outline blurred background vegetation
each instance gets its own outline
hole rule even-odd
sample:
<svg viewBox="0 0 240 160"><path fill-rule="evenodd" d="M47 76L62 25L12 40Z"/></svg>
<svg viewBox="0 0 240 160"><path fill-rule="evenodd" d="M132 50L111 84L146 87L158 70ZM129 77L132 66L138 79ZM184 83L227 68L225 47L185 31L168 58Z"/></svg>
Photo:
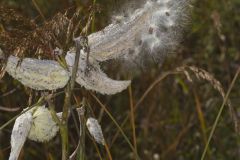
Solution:
<svg viewBox="0 0 240 160"><path fill-rule="evenodd" d="M223 101L221 96L208 82L195 79L191 83L182 75L174 75L168 77L153 88L151 92L146 96L135 112L136 135L138 154L145 160L157 160L161 159L168 160L174 160L199 159L202 153L215 118ZM231 82L240 64L240 0L199 0L194 3L193 11L191 18L189 28L185 35L184 39L177 52L166 59L161 68L157 67L139 71L141 74L134 78L132 85L133 103L137 104L146 90L162 73L183 65L193 65L204 69L214 75L222 84L225 91L229 88ZM240 156L240 138L234 130L234 126L226 107L215 132L207 154L207 159L216 160L238 160ZM118 130L111 120L91 96L87 93L83 91L76 92L77 98L81 99L83 95L87 97L96 117L100 120L104 133L106 139L109 144L110 150L114 160L128 160L133 159L133 154L125 140L121 134L116 135ZM28 99L30 90L23 87L19 82L12 80L9 76L5 76L0 82L0 107L20 109L11 112L0 110L0 126L20 112L24 106L28 105ZM42 144L30 141L27 142L21 155L20 159L49 160L60 159L61 147L59 135L48 143ZM42 12L47 19L51 18L58 12L64 13L66 9L76 7L81 8L83 13L88 13L88 8L93 4L93 0L35 0ZM128 115L130 110L129 101L129 93L127 90L114 96L106 96L98 95L99 98L107 107L120 125ZM119 10L119 8L124 2L120 0L95 0L101 6L101 12L96 14L94 31L101 29L110 22L111 13ZM0 0L0 5L12 7L31 19L39 20L39 14L31 0ZM0 132L0 159L7 160L10 150L10 136L13 123ZM230 96L233 105L240 114L240 79L238 78L237 82L234 86ZM99 159L95 148L90 138L87 138L87 159ZM74 126L70 120L69 130L70 130L70 146L71 152L77 146L77 135ZM106 67L107 72L114 77L128 77L122 72L116 71L117 67L110 68ZM132 129L130 119L122 128L132 142ZM56 101L57 106L61 107L63 97L60 96ZM106 154L104 147L98 146L102 155Z"/></svg>

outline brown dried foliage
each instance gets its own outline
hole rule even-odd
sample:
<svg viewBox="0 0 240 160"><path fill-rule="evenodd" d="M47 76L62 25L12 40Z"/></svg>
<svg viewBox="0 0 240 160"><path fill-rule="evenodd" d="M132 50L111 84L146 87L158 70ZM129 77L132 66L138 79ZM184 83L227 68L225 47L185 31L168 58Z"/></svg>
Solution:
<svg viewBox="0 0 240 160"><path fill-rule="evenodd" d="M0 22L3 26L3 31L0 32L0 47L3 51L6 56L7 57L12 54L16 55L20 57L36 57L41 58L52 59L54 56L53 52L56 47L66 50L71 45L73 36L77 34L81 30L80 23L81 22L80 18L80 12L78 11L72 14L70 14L68 10L64 14L60 13L56 14L51 20L45 22L41 25L36 24L34 21L20 14L16 11L8 8L0 7Z"/></svg>

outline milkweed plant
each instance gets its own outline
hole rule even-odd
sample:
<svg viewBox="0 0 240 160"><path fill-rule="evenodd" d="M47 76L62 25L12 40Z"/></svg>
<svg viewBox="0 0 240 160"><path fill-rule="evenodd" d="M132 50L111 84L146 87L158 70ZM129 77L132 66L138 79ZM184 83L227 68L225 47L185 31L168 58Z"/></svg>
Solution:
<svg viewBox="0 0 240 160"><path fill-rule="evenodd" d="M69 11L63 14L59 13L40 27L30 22L21 21L32 30L21 41L13 36L8 36L4 41L0 41L1 52L0 53L2 72L9 74L12 78L17 80L23 85L41 93L41 97L34 105L26 107L15 119L15 123L12 130L11 137L11 152L8 160L17 160L24 144L27 139L38 142L46 142L51 141L60 131L62 146L62 160L73 159L82 147L81 138L85 133L84 127L97 143L103 145L107 144L98 120L85 114L85 99L80 105L72 104L71 100L73 96L72 92L75 88L75 83L77 83L87 90L90 90L105 95L113 95L123 91L131 84L131 80L114 80L108 77L101 69L101 63L112 60L117 61L131 69L141 66L145 67L150 63L161 63L167 55L177 50L189 22L189 16L192 8L190 0L142 0L136 2L142 4L135 8L129 5L124 14L113 16L110 24L98 32L88 34L94 14L98 9L93 7L86 19L85 27L81 27L80 14L78 11L69 17ZM70 156L68 146L68 121L72 109L76 109L79 115L80 131L80 136L78 148ZM61 112L56 113L54 104L52 100L57 93L56 90L63 90L65 97ZM16 42L14 46L10 45L10 41ZM197 68L189 68L194 72ZM137 154L136 159L141 159ZM187 73L185 72L188 79L190 79ZM10 12L2 9L5 12Z"/></svg>

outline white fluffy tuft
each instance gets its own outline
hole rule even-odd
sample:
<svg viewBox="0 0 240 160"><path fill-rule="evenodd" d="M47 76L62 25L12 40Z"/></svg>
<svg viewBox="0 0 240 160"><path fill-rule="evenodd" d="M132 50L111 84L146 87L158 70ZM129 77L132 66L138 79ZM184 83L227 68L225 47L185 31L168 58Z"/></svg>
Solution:
<svg viewBox="0 0 240 160"><path fill-rule="evenodd" d="M47 142L51 140L57 133L59 129L58 125L54 121L50 112L45 106L39 106L33 114L33 118L32 125L30 131L28 135L28 138L34 141L41 142Z"/></svg>
<svg viewBox="0 0 240 160"><path fill-rule="evenodd" d="M127 64L144 64L150 60L154 60L156 62L162 61L165 56L169 53L175 50L181 39L188 17L190 6L189 0L147 0L143 6L130 13L128 17L124 17L119 16L118 20L109 25L102 30L98 32L94 33L89 36L89 41L91 52L92 57L99 61L104 61L110 59L115 59L119 57L125 61L135 62Z"/></svg>

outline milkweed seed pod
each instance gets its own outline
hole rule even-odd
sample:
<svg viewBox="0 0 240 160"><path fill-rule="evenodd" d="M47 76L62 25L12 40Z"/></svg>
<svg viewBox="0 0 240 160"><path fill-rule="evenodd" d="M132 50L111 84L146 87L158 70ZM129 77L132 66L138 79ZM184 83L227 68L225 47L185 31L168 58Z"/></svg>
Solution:
<svg viewBox="0 0 240 160"><path fill-rule="evenodd" d="M59 128L55 121L54 121L50 112L45 106L39 106L33 114L32 117L33 119L31 128L29 133L28 136L29 139L34 141L41 142L47 142L56 136L57 132L58 132Z"/></svg>
<svg viewBox="0 0 240 160"><path fill-rule="evenodd" d="M26 111L28 112L24 113L18 117L15 121L14 128L13 126L11 137L11 150L9 160L17 160L21 150L25 142L31 128L32 124L32 115L31 111Z"/></svg>
<svg viewBox="0 0 240 160"><path fill-rule="evenodd" d="M0 49L0 60L4 58L4 54L1 48Z"/></svg>
<svg viewBox="0 0 240 160"><path fill-rule="evenodd" d="M96 142L100 144L105 145L105 140L103 135L102 130L100 125L96 119L90 117L90 118L87 119L86 125L88 129L89 132Z"/></svg>
<svg viewBox="0 0 240 160"><path fill-rule="evenodd" d="M118 58L122 59L129 64L145 64L149 61L161 62L167 54L175 50L177 46L180 41L186 23L188 19L188 13L190 6L189 0L147 0L144 5L140 8L129 14L129 16L121 18L116 24L116 22L109 25L102 30L98 32L92 34L88 36L91 53L91 56L96 60L101 62L110 59L114 59Z"/></svg>
<svg viewBox="0 0 240 160"><path fill-rule="evenodd" d="M21 60L17 57L13 56L9 56L6 67L6 71L14 78L21 82L24 85L33 89L40 90L54 90L59 88L63 88L67 83L69 79L70 75L68 71L67 71L55 61L51 60L41 60L30 58L25 58Z"/></svg>
<svg viewBox="0 0 240 160"><path fill-rule="evenodd" d="M144 4L139 8L133 11L129 11L128 16L120 18L117 22L112 23L100 31L92 34L88 36L90 51L89 66L86 65L86 61L87 57L85 53L81 55L76 82L88 89L104 94L114 94L126 89L130 82L131 81L117 81L109 78L101 71L99 63L112 59L117 59L131 67L136 65L145 66L151 61L158 62L162 61L166 55L176 49L181 39L188 17L190 6L190 0L146 0ZM18 58L10 55L7 62L6 71L13 77L18 80L24 85L37 90L53 90L64 87L68 81L71 74L55 61L49 60L42 60L27 58L21 60ZM60 34L70 21L67 18L60 14L56 20L47 25L52 25L55 34ZM75 53L71 54L66 54L66 60L71 70L74 61ZM57 21L63 21L60 31L57 29L58 24ZM45 35L49 35L47 31Z"/></svg>
<svg viewBox="0 0 240 160"><path fill-rule="evenodd" d="M96 91L103 94L115 94L124 90L128 87L131 82L132 81L119 81L110 79L106 74L101 71L100 66L97 61L90 57L89 58L89 63L87 66L87 55L82 50L81 52L79 62L79 66L78 66L76 82L87 89L90 90ZM69 51L66 56L65 58L67 63L71 69L73 65L75 60L75 52L73 52Z"/></svg>

